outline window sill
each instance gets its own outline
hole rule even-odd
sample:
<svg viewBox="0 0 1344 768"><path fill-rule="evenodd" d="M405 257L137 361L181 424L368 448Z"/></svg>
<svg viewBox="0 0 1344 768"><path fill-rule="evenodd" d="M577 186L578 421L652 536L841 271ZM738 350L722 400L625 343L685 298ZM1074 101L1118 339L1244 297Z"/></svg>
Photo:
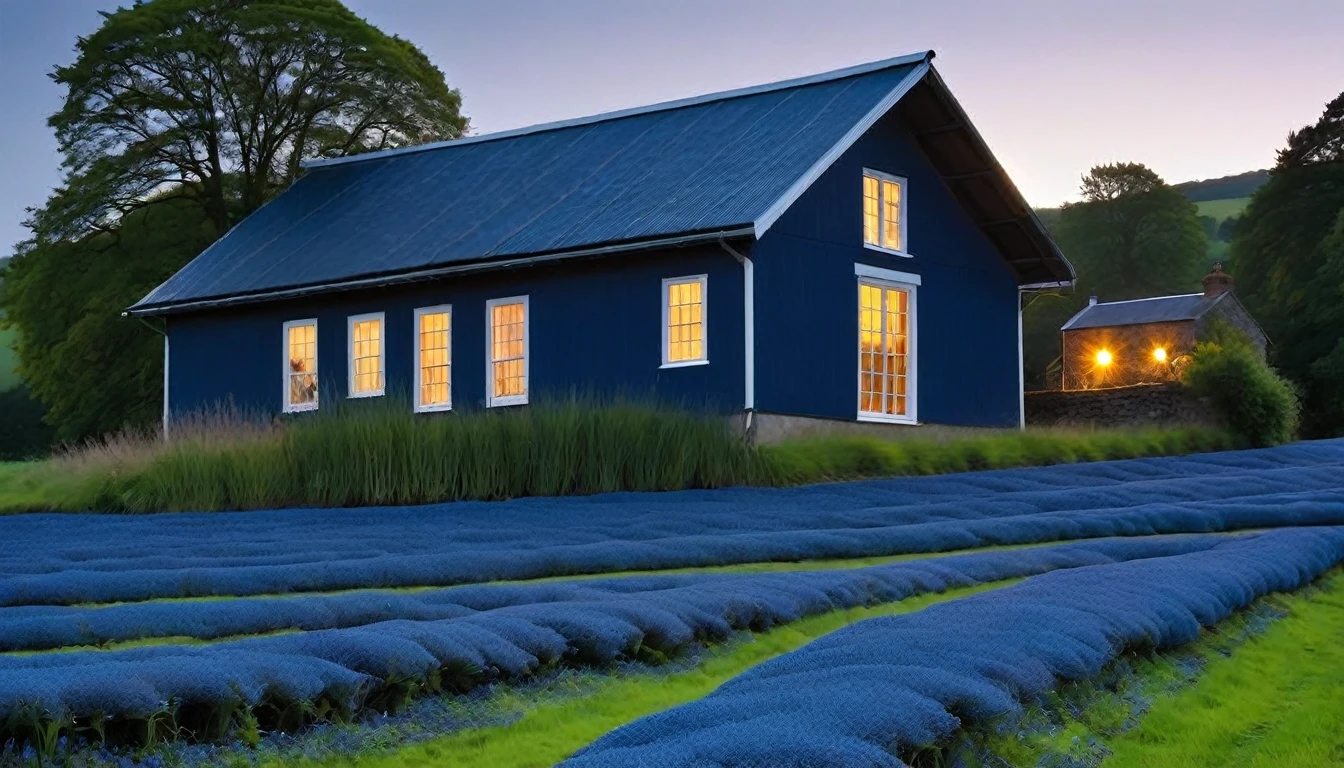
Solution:
<svg viewBox="0 0 1344 768"><path fill-rule="evenodd" d="M917 425L918 421L914 417L859 412L856 419L861 422L885 423L896 424Z"/></svg>
<svg viewBox="0 0 1344 768"><path fill-rule="evenodd" d="M346 399L362 399L376 397L380 397L384 395L384 390L379 390L377 391L349 394Z"/></svg>
<svg viewBox="0 0 1344 768"><path fill-rule="evenodd" d="M876 251L890 255L898 256L904 258L914 258L913 254L904 251L885 247L865 242L863 248Z"/></svg>
<svg viewBox="0 0 1344 768"><path fill-rule="evenodd" d="M287 405L282 408L282 413L298 413L314 411L318 410L318 406L317 402L312 404L298 405Z"/></svg>
<svg viewBox="0 0 1344 768"><path fill-rule="evenodd" d="M415 406L413 410L414 413L424 413L447 412L452 410L452 406L450 402L447 404L440 404L420 406Z"/></svg>
<svg viewBox="0 0 1344 768"><path fill-rule="evenodd" d="M525 394L521 396L514 396L499 398L488 399L486 408L501 407L519 405L526 405L528 402L528 398Z"/></svg>
<svg viewBox="0 0 1344 768"><path fill-rule="evenodd" d="M663 369L682 368L708 365L710 361L706 360L697 360L670 362L664 362L659 368Z"/></svg>

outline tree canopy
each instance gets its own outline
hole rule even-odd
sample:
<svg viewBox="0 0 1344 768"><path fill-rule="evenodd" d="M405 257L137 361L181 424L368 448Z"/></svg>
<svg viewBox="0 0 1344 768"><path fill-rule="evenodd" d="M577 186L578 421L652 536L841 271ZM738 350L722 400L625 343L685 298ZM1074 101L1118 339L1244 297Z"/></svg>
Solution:
<svg viewBox="0 0 1344 768"><path fill-rule="evenodd" d="M143 426L158 421L162 391L162 338L144 323L120 317L121 311L175 272L243 217L282 191L301 173L301 158L338 156L460 136L467 126L457 93L415 45L374 28L335 0L151 0L104 14L102 28L77 43L77 60L51 76L67 90L63 107L49 119L65 158L66 182L27 222L33 237L19 246L0 287L0 309L19 332L19 368L32 394L46 406L59 440L77 440L130 425Z"/></svg>
<svg viewBox="0 0 1344 768"><path fill-rule="evenodd" d="M1085 202L1098 202L1114 200L1125 197L1130 197L1155 190L1166 186L1165 182L1153 171L1141 163L1116 163L1093 167L1082 179L1081 192Z"/></svg>
<svg viewBox="0 0 1344 768"><path fill-rule="evenodd" d="M1344 433L1344 93L1330 102L1318 122L1291 133L1268 182L1258 190L1236 225L1232 247L1237 292L1271 337L1274 362L1303 389L1307 434L1322 435Z"/></svg>
<svg viewBox="0 0 1344 768"><path fill-rule="evenodd" d="M48 407L47 420L57 427L57 440L74 441L131 426L154 424L159 417L162 392L162 337L143 323L118 316L123 309L164 280L219 236L201 206L184 191L145 205L123 217L114 231L93 234L79 240L42 243L13 257L0 288L0 302L6 309L8 322L22 329L17 347L21 373L33 395Z"/></svg>
<svg viewBox="0 0 1344 768"><path fill-rule="evenodd" d="M1082 187L1084 202L1064 206L1054 233L1059 245L1078 271L1080 292L1087 291L1112 301L1196 290L1206 269L1207 238L1199 221L1196 206L1143 164L1125 163L1098 167L1085 176Z"/></svg>
<svg viewBox="0 0 1344 768"><path fill-rule="evenodd" d="M301 158L337 156L461 136L468 123L459 113L460 94L447 86L442 73L410 42L380 32L335 0L152 0L103 14L105 23L92 36L78 40L76 62L56 69L51 77L67 90L64 105L49 121L65 157L66 183L32 219L38 238L78 237L92 228L115 226L116 218L141 205L147 196L183 184L197 188L194 197L221 232L229 227L231 211L244 217L296 179Z"/></svg>

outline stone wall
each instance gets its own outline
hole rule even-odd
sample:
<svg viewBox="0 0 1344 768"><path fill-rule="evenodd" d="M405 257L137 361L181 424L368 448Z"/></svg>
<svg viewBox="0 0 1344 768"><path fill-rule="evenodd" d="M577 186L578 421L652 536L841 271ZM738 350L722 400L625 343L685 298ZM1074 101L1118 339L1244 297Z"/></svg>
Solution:
<svg viewBox="0 0 1344 768"><path fill-rule="evenodd" d="M1179 384L1147 384L1099 389L1064 391L1052 390L1025 393L1025 403L1028 426L1086 426L1109 427L1149 425L1176 426L1215 426L1220 421L1207 403L1193 395Z"/></svg>

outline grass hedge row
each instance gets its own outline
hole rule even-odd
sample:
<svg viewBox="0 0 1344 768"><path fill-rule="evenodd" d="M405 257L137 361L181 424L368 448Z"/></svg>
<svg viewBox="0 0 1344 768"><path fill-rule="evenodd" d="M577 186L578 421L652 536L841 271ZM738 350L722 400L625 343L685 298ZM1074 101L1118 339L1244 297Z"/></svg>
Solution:
<svg viewBox="0 0 1344 768"><path fill-rule="evenodd" d="M1156 429L1125 431L1013 431L941 441L928 439L816 438L765 446L749 445L728 418L632 404L596 405L568 402L497 411L457 413L426 417L393 400L383 403L342 407L282 423L217 414L180 426L166 443L152 436L122 437L78 449L9 479L0 490L0 511L100 511L131 512L399 505L470 499L494 500L527 496L581 495L617 491L655 491L749 485L780 486L878 476L911 475L1192 453L1236 447L1232 434L1208 429Z"/></svg>

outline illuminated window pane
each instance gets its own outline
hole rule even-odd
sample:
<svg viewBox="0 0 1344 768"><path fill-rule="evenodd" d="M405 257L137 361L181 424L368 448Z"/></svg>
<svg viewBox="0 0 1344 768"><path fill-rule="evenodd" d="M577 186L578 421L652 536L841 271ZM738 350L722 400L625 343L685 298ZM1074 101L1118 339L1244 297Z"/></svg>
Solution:
<svg viewBox="0 0 1344 768"><path fill-rule="evenodd" d="M525 329L526 317L526 305L522 302L491 304L490 311L491 388L492 398L524 398L527 394Z"/></svg>
<svg viewBox="0 0 1344 768"><path fill-rule="evenodd" d="M311 322L286 325L286 353L287 361L286 384L286 410L303 410L317 407L318 381L316 340L316 324Z"/></svg>
<svg viewBox="0 0 1344 768"><path fill-rule="evenodd" d="M451 323L450 311L445 309L441 311L423 311L418 313L418 336L419 376L418 407L423 408L447 408L451 402L451 362L450 333Z"/></svg>
<svg viewBox="0 0 1344 768"><path fill-rule="evenodd" d="M904 190L902 181L884 177L873 172L865 172L863 176L863 205L864 243L899 251L904 250L902 207Z"/></svg>
<svg viewBox="0 0 1344 768"><path fill-rule="evenodd" d="M382 321L381 317L369 317L361 319L352 319L350 323L351 351L351 396L381 395L383 391Z"/></svg>
<svg viewBox="0 0 1344 768"><path fill-rule="evenodd" d="M859 408L862 413L891 416L908 416L907 380L909 361L908 315L909 293L905 290L860 283L859 330Z"/></svg>
<svg viewBox="0 0 1344 768"><path fill-rule="evenodd" d="M665 356L664 363L680 363L702 361L706 359L704 310L705 282L707 277L696 277L665 281Z"/></svg>

